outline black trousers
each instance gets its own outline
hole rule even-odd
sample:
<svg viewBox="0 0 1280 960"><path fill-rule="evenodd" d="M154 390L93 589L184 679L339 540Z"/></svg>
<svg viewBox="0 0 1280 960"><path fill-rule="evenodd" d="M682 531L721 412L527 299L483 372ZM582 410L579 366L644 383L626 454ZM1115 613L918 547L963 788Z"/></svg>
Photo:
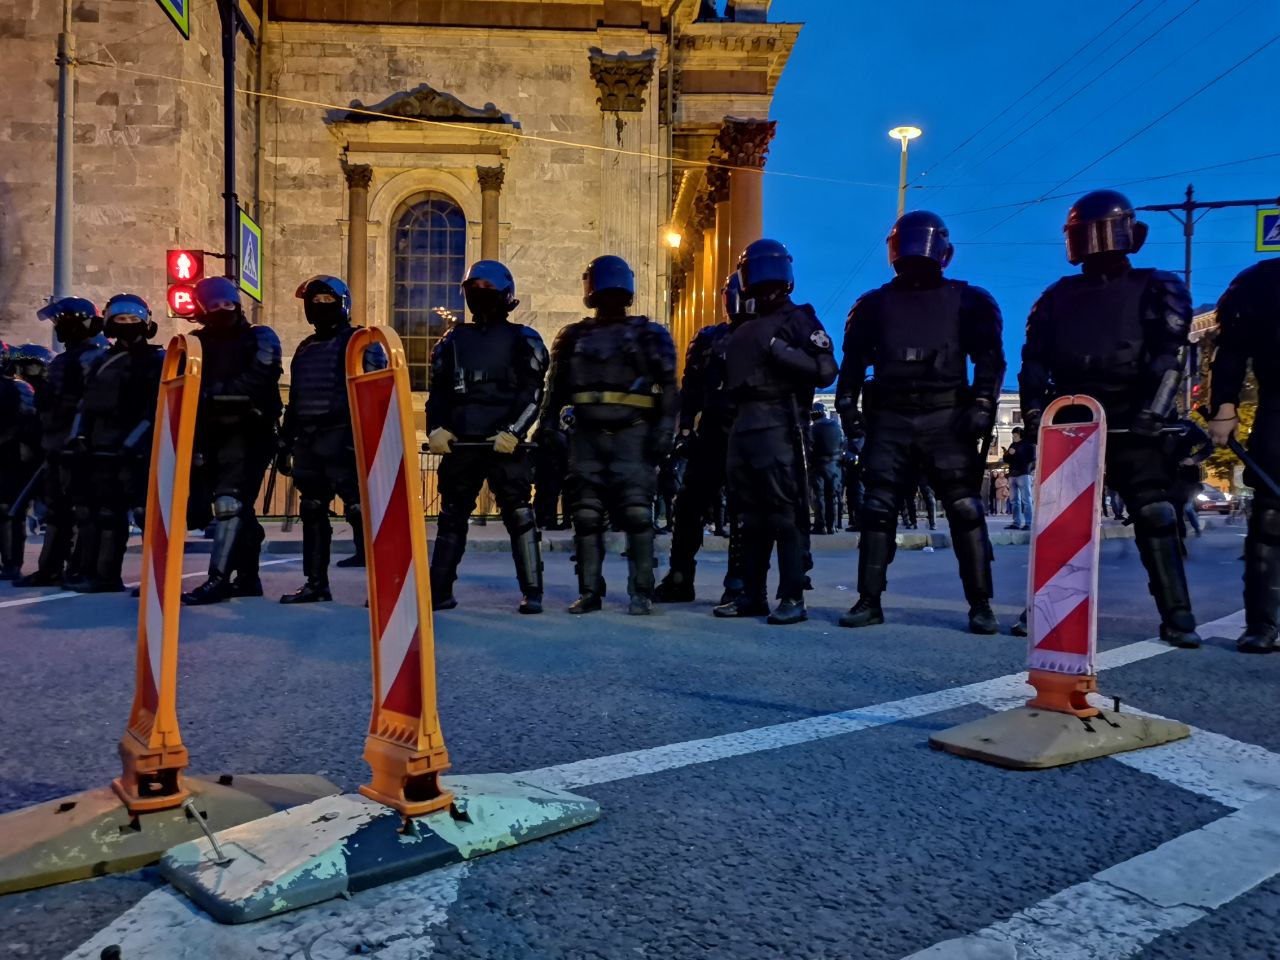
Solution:
<svg viewBox="0 0 1280 960"><path fill-rule="evenodd" d="M727 471L730 506L737 517L741 533L744 592L749 600L760 602L767 599L767 577L770 558L776 544L780 580L778 594L780 600L802 601L806 572L808 509L805 455L797 429L778 426L755 429L733 429L728 442Z"/></svg>
<svg viewBox="0 0 1280 960"><path fill-rule="evenodd" d="M812 465L811 486L813 507L817 528L830 532L834 530L837 518L837 503L841 494L841 472L838 458L815 458Z"/></svg>
<svg viewBox="0 0 1280 960"><path fill-rule="evenodd" d="M1250 634L1277 630L1280 625L1280 498L1270 491L1253 470L1245 470L1245 482L1255 490L1245 547L1244 596L1248 629ZM1263 394L1248 442L1248 449L1258 467L1274 482L1280 482L1280 397Z"/></svg>
<svg viewBox="0 0 1280 960"><path fill-rule="evenodd" d="M192 489L199 489L211 506L229 498L239 502L234 542L229 548L228 569L219 569L220 574L238 573L241 578L257 578L260 550L266 534L256 516L256 500L275 450L274 424L257 417L198 420L195 450L199 461L195 468L199 476ZM230 518L218 517L219 523ZM218 550L213 559L218 561Z"/></svg>
<svg viewBox="0 0 1280 960"><path fill-rule="evenodd" d="M698 434L689 448L689 457L681 487L675 499L670 562L671 572L691 582L696 570L696 557L703 544L704 528L708 515L716 511L726 482L728 450L728 431L709 429ZM729 515L730 539L729 564L723 583L726 588L741 589L739 529L736 516L731 509Z"/></svg>

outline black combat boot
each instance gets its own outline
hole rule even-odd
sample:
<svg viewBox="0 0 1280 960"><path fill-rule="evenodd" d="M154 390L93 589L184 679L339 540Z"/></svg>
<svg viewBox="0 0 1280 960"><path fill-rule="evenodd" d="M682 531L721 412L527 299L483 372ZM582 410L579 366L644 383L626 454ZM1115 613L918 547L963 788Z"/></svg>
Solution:
<svg viewBox="0 0 1280 960"><path fill-rule="evenodd" d="M965 596L969 603L968 632L980 635L996 635L999 631L999 625L989 603L994 593L991 568L994 557L980 499L973 497L959 500L946 506L946 511L951 528L951 536Z"/></svg>
<svg viewBox="0 0 1280 960"><path fill-rule="evenodd" d="M1201 646L1201 640L1197 633L1181 552L1181 543L1177 533L1176 512L1168 501L1145 505L1134 512L1136 544L1149 578L1149 588L1161 617L1160 638L1174 647L1193 649Z"/></svg>
<svg viewBox="0 0 1280 960"><path fill-rule="evenodd" d="M767 622L773 625L789 625L799 623L807 620L807 611L803 600L783 599L778 605L776 609L768 615Z"/></svg>
<svg viewBox="0 0 1280 960"><path fill-rule="evenodd" d="M62 584L66 562L71 546L71 530L51 520L46 525L43 542L37 564L37 569L32 573L14 580L14 586L22 588L31 587L57 586Z"/></svg>
<svg viewBox="0 0 1280 960"><path fill-rule="evenodd" d="M457 571L466 547L466 521L464 517L460 530L457 523L446 520L438 526L430 557L430 577L432 610L447 610L456 608L458 604L453 594L453 585L457 577Z"/></svg>
<svg viewBox="0 0 1280 960"><path fill-rule="evenodd" d="M12 581L20 578L23 563L26 534L25 516L9 516L10 505L0 504L0 581Z"/></svg>
<svg viewBox="0 0 1280 960"><path fill-rule="evenodd" d="M673 567L656 587L654 598L658 603L686 603L693 602L696 598L692 572L677 570Z"/></svg>
<svg viewBox="0 0 1280 960"><path fill-rule="evenodd" d="M539 614L543 611L543 565L540 552L541 533L536 526L531 508L522 508L516 511L508 527L511 538L511 547L519 588L522 594L522 600L518 608L520 614L530 615Z"/></svg>
<svg viewBox="0 0 1280 960"><path fill-rule="evenodd" d="M182 594L182 603L191 606L207 605L228 600L235 595L230 578L245 521L239 514L220 518L216 522L208 576L204 582L191 591Z"/></svg>
<svg viewBox="0 0 1280 960"><path fill-rule="evenodd" d="M354 552L352 556L336 561L335 566L341 568L362 568L366 566L366 560L362 513L358 504L347 506L346 518L353 535Z"/></svg>
<svg viewBox="0 0 1280 960"><path fill-rule="evenodd" d="M73 584L69 583L66 588L81 593L104 593L123 592L125 588L121 576L121 572L128 536L127 522L113 517L99 518L96 535L96 556L86 556L86 567L84 575Z"/></svg>
<svg viewBox="0 0 1280 960"><path fill-rule="evenodd" d="M1242 653L1259 654L1270 653L1280 648L1278 622L1280 611L1280 509L1255 507L1250 523L1250 528L1245 550L1244 596L1246 616L1246 629L1237 642L1237 650Z"/></svg>
<svg viewBox="0 0 1280 960"><path fill-rule="evenodd" d="M863 595L848 612L841 617L839 621L840 626L850 628L858 628L885 624L885 620L881 605L880 596L876 595Z"/></svg>
<svg viewBox="0 0 1280 960"><path fill-rule="evenodd" d="M265 530L254 514L250 513L240 534L235 556L236 560L232 574L231 588L234 597L263 597L264 591L260 576L260 565L261 551L266 538Z"/></svg>
<svg viewBox="0 0 1280 960"><path fill-rule="evenodd" d="M713 615L720 618L768 617L771 613L767 596L767 579L772 543L762 532L757 536L750 536L750 530L746 535L740 534L740 545L739 554L741 563L742 589L737 596L713 609Z"/></svg>
<svg viewBox="0 0 1280 960"><path fill-rule="evenodd" d="M645 529L627 533L627 541L629 614L634 616L647 615L653 613L654 575L655 562L654 541L655 534L651 525L646 525Z"/></svg>
<svg viewBox="0 0 1280 960"><path fill-rule="evenodd" d="M295 604L332 601L327 575L332 535L332 528L328 516L308 516L303 523L303 568L305 584L292 594L285 595L280 598L281 604Z"/></svg>
<svg viewBox="0 0 1280 960"><path fill-rule="evenodd" d="M859 565L858 579L859 601L838 621L842 627L857 628L884 624L885 620L880 599L887 586L887 572L896 552L896 539L894 530L864 529L860 534L858 559Z"/></svg>
<svg viewBox="0 0 1280 960"><path fill-rule="evenodd" d="M567 608L570 614L580 615L600 610L605 592L605 582L603 577L604 541L603 532L598 531L581 535L575 535L575 564L578 577L580 597Z"/></svg>

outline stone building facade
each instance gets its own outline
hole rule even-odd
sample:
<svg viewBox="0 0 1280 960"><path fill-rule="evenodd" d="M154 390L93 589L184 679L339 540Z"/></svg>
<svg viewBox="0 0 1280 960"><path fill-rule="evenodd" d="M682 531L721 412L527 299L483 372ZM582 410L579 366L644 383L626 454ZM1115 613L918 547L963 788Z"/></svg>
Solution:
<svg viewBox="0 0 1280 960"><path fill-rule="evenodd" d="M772 94L801 28L768 21L769 0L731 0L726 10L707 0L270 0L265 12L241 0L259 39L256 48L241 40L241 84L240 107L239 196L263 228L265 295L258 316L279 331L287 354L308 330L294 292L301 279L322 272L348 277L361 322L394 324L403 334L418 389L426 388L425 353L463 308L456 287L467 262L486 256L503 259L517 276L522 317L548 337L583 314L581 276L585 263L604 252L625 256L637 270L637 309L669 324L682 346L698 327L716 320L719 287L741 248L761 234L761 172L774 126L768 119ZM196 1L191 41L182 42L152 0L74 0L79 57L77 111L75 287L98 301L127 288L163 305L165 247L221 248L221 64L215 3ZM0 48L11 76L30 74L32 94L0 104L0 207L0 335L11 340L46 339L32 315L48 294L51 263L56 71L53 63L61 0L0 0Z"/></svg>

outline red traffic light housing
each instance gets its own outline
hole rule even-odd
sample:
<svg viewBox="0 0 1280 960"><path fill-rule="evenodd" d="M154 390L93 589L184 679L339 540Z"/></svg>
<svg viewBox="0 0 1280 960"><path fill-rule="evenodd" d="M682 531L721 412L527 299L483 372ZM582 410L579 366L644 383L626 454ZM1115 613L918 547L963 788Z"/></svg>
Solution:
<svg viewBox="0 0 1280 960"><path fill-rule="evenodd" d="M204 277L204 251L180 249L172 249L167 251L167 271L168 279L171 284L194 284Z"/></svg>
<svg viewBox="0 0 1280 960"><path fill-rule="evenodd" d="M195 313L194 285L204 277L204 252L199 250L179 249L169 249L166 255L166 270L168 282L167 300L168 314L170 318L189 318Z"/></svg>

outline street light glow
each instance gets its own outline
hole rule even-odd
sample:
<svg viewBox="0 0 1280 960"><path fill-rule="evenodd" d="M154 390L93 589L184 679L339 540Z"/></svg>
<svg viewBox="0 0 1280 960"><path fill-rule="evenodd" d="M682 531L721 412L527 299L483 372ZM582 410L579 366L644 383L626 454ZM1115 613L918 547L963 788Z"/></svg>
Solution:
<svg viewBox="0 0 1280 960"><path fill-rule="evenodd" d="M920 128L912 126L899 126L889 130L888 135L892 138L901 141L905 147L906 142L917 138L921 136L923 131Z"/></svg>
<svg viewBox="0 0 1280 960"><path fill-rule="evenodd" d="M673 228L667 228L664 232L663 240L670 249L679 249L682 242L682 236L678 231Z"/></svg>

